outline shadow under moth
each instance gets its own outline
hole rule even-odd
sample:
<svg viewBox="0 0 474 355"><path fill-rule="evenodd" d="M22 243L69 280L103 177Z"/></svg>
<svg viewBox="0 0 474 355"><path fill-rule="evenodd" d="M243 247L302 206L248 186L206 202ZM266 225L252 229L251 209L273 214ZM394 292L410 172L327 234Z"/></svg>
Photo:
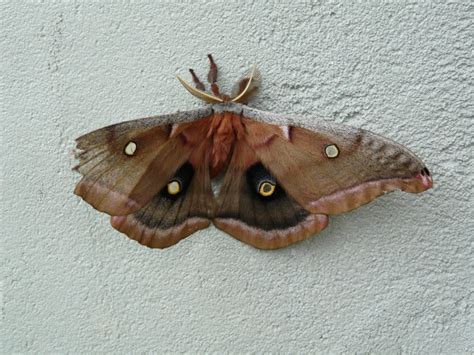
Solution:
<svg viewBox="0 0 474 355"><path fill-rule="evenodd" d="M251 108L244 104L260 85L260 76L254 67L235 85L230 96L221 93L217 84L217 66L209 54L210 68L208 75L209 92L190 68L194 86L177 77L190 93L208 103L204 108L124 122L93 131L78 138L76 156L80 163L74 168L83 176L74 192L99 211L109 214L114 228L144 245L155 248L169 247L198 230L208 227L210 223L241 241L262 249L277 249L308 238L324 229L328 223L328 216L349 211L369 202L383 194L398 189L413 193L423 192L433 186L431 174L420 159L400 144L365 130L325 121L315 122L312 130L294 125L279 125L264 123L281 116ZM219 191L215 193L211 183L214 179L220 181Z"/></svg>

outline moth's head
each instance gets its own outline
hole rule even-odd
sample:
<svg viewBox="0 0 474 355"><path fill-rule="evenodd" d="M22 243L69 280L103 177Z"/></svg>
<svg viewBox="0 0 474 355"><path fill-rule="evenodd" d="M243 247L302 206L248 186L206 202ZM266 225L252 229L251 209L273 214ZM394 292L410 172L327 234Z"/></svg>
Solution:
<svg viewBox="0 0 474 355"><path fill-rule="evenodd" d="M222 93L221 93L217 84L217 67L211 54L209 54L210 67L207 79L210 85L210 90L206 92L206 87L198 78L193 69L189 69L195 86L193 86L177 75L177 78L180 82L191 94L208 103L222 103L227 102L246 103L251 96L259 88L261 81L261 77L256 67L252 66L248 72L235 84L230 96Z"/></svg>

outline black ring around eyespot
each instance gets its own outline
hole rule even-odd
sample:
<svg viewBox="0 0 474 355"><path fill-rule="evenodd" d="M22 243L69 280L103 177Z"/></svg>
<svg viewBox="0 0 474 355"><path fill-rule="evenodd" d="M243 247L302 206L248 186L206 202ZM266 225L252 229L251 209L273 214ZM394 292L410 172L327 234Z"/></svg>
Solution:
<svg viewBox="0 0 474 355"><path fill-rule="evenodd" d="M275 199L285 195L285 193L279 186L276 180L268 170L260 163L257 163L248 168L246 172L246 178L249 189L253 192L253 195L262 200L267 201ZM267 182L275 186L275 189L271 195L267 196L260 194L259 189L262 183Z"/></svg>
<svg viewBox="0 0 474 355"><path fill-rule="evenodd" d="M186 192L191 182L194 175L194 169L192 165L187 161L175 174L164 187L160 192L161 196L171 199L176 199L182 195ZM168 191L168 184L174 181L178 182L180 185L180 191L175 194L170 194Z"/></svg>

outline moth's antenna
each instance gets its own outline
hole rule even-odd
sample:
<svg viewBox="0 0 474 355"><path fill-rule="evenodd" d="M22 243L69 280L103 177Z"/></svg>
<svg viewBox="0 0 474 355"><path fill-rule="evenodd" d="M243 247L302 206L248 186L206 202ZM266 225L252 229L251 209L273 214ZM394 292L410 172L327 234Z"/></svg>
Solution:
<svg viewBox="0 0 474 355"><path fill-rule="evenodd" d="M249 73L242 78L239 82L237 88L235 97L230 100L233 102L241 102L250 96L258 87L261 79L260 74L254 64L250 69Z"/></svg>
<svg viewBox="0 0 474 355"><path fill-rule="evenodd" d="M209 94L204 91L200 90L197 88L195 88L179 76L177 76L177 78L180 82L193 96L197 97L202 100L209 103L221 103L225 101L219 97L214 96Z"/></svg>

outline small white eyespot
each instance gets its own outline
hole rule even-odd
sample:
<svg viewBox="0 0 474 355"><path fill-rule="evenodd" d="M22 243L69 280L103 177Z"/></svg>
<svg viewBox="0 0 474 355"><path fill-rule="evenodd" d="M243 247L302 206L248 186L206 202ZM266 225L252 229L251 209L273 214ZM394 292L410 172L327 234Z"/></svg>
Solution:
<svg viewBox="0 0 474 355"><path fill-rule="evenodd" d="M126 145L124 149L124 153L129 156L133 156L135 154L137 147L136 143L132 141L129 141Z"/></svg>
<svg viewBox="0 0 474 355"><path fill-rule="evenodd" d="M328 158L335 158L339 155L339 151L338 147L334 144L330 144L325 147L325 153Z"/></svg>
<svg viewBox="0 0 474 355"><path fill-rule="evenodd" d="M174 180L167 184L167 190L170 195L175 195L181 192L181 186L179 182L175 180Z"/></svg>

